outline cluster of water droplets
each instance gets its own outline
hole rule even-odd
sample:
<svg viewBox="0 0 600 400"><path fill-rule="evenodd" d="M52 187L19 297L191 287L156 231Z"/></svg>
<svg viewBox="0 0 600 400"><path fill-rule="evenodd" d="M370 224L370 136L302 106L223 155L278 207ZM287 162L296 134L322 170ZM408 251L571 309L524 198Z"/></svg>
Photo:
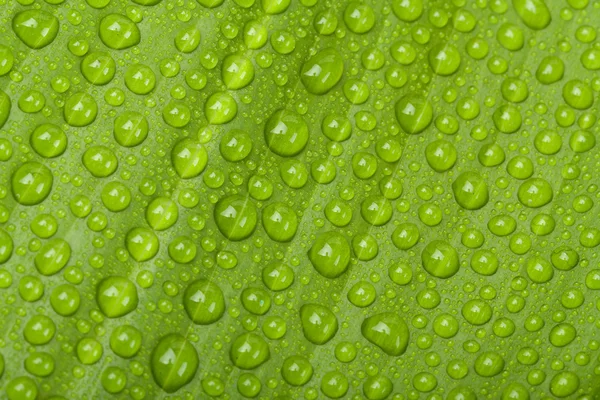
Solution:
<svg viewBox="0 0 600 400"><path fill-rule="evenodd" d="M600 313L595 291L600 290L598 206L597 94L600 89L600 48L596 40L600 3L582 0L329 1L325 0L6 0L0 3L0 312L0 397L11 399L158 398L170 393L181 398L242 398L493 399L596 398L600 371L598 330Z"/></svg>

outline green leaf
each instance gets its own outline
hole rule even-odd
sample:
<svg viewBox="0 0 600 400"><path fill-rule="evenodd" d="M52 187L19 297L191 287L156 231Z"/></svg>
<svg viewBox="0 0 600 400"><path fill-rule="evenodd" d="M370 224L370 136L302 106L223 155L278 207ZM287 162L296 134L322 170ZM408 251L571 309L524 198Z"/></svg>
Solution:
<svg viewBox="0 0 600 400"><path fill-rule="evenodd" d="M579 0L0 0L0 399L322 399L596 399L600 394L598 336L600 272L597 262L600 230L597 98L600 91L599 3Z"/></svg>

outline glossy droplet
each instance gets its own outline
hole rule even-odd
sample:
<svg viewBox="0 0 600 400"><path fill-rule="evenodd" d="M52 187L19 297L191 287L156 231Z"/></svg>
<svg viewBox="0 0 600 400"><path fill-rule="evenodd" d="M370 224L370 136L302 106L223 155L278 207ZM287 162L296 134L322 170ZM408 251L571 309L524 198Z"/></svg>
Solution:
<svg viewBox="0 0 600 400"><path fill-rule="evenodd" d="M405 321L397 314L388 312L384 312L366 318L361 325L361 333L366 339L377 346L387 354L396 357L401 355L405 352L409 342L410 336L408 327Z"/></svg>
<svg viewBox="0 0 600 400"><path fill-rule="evenodd" d="M278 110L270 117L265 125L264 132L265 141L270 150L276 154L283 157L289 157L299 154L305 147L309 138L308 126L302 117L294 112L285 110Z"/></svg>
<svg viewBox="0 0 600 400"><path fill-rule="evenodd" d="M13 379L6 384L6 394L9 400L35 400L38 396L38 388L35 382L32 378L25 376L20 376Z"/></svg>
<svg viewBox="0 0 600 400"><path fill-rule="evenodd" d="M14 56L10 48L4 45L0 45L0 76L6 75L12 68L14 64ZM1 128L1 123L0 126Z"/></svg>
<svg viewBox="0 0 600 400"><path fill-rule="evenodd" d="M197 352L193 345L185 338L181 334L172 333L162 337L152 351L150 366L156 384L168 393L174 393L184 386L191 382L195 375L199 365L199 361Z"/></svg>
<svg viewBox="0 0 600 400"><path fill-rule="evenodd" d="M474 172L465 172L458 176L452 184L452 189L456 202L462 207L468 210L477 210L485 206L489 200L488 188L484 179L478 174Z"/></svg>
<svg viewBox="0 0 600 400"><path fill-rule="evenodd" d="M97 304L102 312L109 318L118 318L128 314L136 309L138 304L138 295L136 286L128 279L120 276L111 276L101 281L97 286L96 297Z"/></svg>
<svg viewBox="0 0 600 400"><path fill-rule="evenodd" d="M53 357L49 353L41 352L35 352L29 354L24 363L26 370L33 375L40 377L44 377L48 376L54 372L55 366L55 361Z"/></svg>
<svg viewBox="0 0 600 400"><path fill-rule="evenodd" d="M485 352L480 354L477 358L475 362L474 368L477 374L483 377L492 377L497 375L502 372L505 366L505 362L502 356L495 352Z"/></svg>
<svg viewBox="0 0 600 400"><path fill-rule="evenodd" d="M255 207L249 198L234 195L222 199L215 205L214 212L215 223L222 234L230 240L237 241L245 239L253 233L257 225L258 215Z"/></svg>
<svg viewBox="0 0 600 400"><path fill-rule="evenodd" d="M550 383L550 392L555 396L559 398L567 398L575 393L579 388L580 384L580 380L578 376L574 373L569 371L563 371L556 374L552 379Z"/></svg>
<svg viewBox="0 0 600 400"><path fill-rule="evenodd" d="M3 230L0 230L0 265L5 263L11 258L14 247L13 240L9 233Z"/></svg>
<svg viewBox="0 0 600 400"><path fill-rule="evenodd" d="M43 345L49 343L54 338L56 331L56 326L53 320L47 316L43 315L34 315L26 324L23 330L23 334L27 342L33 345Z"/></svg>
<svg viewBox="0 0 600 400"><path fill-rule="evenodd" d="M204 146L200 143L193 141L192 139L186 138L177 143L173 148L171 152L171 160L176 172L181 178L186 179L192 178L197 176L203 172L208 162L208 154Z"/></svg>
<svg viewBox="0 0 600 400"><path fill-rule="evenodd" d="M139 44L141 37L139 29L135 23L132 20L125 16L120 14L109 14L100 20L99 29L99 35L104 45L112 49L119 50L125 49Z"/></svg>
<svg viewBox="0 0 600 400"><path fill-rule="evenodd" d="M114 137L118 144L125 147L134 147L144 142L148 135L149 129L149 125L147 119L140 113L132 111L126 111L118 116L115 120L113 129Z"/></svg>
<svg viewBox="0 0 600 400"><path fill-rule="evenodd" d="M281 203L273 203L264 208L262 215L262 221L264 229L270 238L279 242L287 242L293 239L298 228L298 219L294 210Z"/></svg>
<svg viewBox="0 0 600 400"><path fill-rule="evenodd" d="M128 251L132 258L138 262L146 261L152 259L158 253L159 247L159 242L158 238L154 232L147 228L138 228L130 229L125 238L125 244Z"/></svg>
<svg viewBox="0 0 600 400"><path fill-rule="evenodd" d="M177 204L172 200L166 197L157 197L148 204L146 211L146 220L153 229L157 231L161 231L169 228L176 223L179 215Z"/></svg>
<svg viewBox="0 0 600 400"><path fill-rule="evenodd" d="M458 154L455 146L450 142L442 139L434 141L428 144L425 150L425 156L429 166L437 172L444 172L452 168L456 162Z"/></svg>
<svg viewBox="0 0 600 400"><path fill-rule="evenodd" d="M309 258L314 268L322 275L332 279L337 277L344 273L348 267L350 260L351 251L347 240L344 236L337 232L331 231L319 235L309 251Z"/></svg>
<svg viewBox="0 0 600 400"><path fill-rule="evenodd" d="M92 146L83 153L82 162L86 169L94 176L100 178L108 177L114 173L118 166L118 160L114 152L107 147L103 146Z"/></svg>
<svg viewBox="0 0 600 400"><path fill-rule="evenodd" d="M581 110L587 109L591 107L593 103L594 97L592 89L585 83L579 80L574 79L567 82L563 87L562 94L565 101L568 105L576 109Z"/></svg>
<svg viewBox="0 0 600 400"><path fill-rule="evenodd" d="M197 0L199 4L207 8L213 8L217 7L222 4L224 0Z"/></svg>
<svg viewBox="0 0 600 400"><path fill-rule="evenodd" d="M127 70L124 78L125 84L130 91L138 95L142 95L150 93L154 88L156 84L156 76L151 68L142 64L132 64Z"/></svg>
<svg viewBox="0 0 600 400"><path fill-rule="evenodd" d="M319 345L323 345L332 339L338 331L338 322L336 317L331 310L323 306L316 304L305 304L300 309L300 319L302 324L302 328L305 338L312 343Z"/></svg>
<svg viewBox="0 0 600 400"><path fill-rule="evenodd" d="M96 118L98 111L98 107L96 102L92 96L84 92L80 92L74 94L66 100L63 112L65 121L70 125L74 127L83 127L91 124Z"/></svg>
<svg viewBox="0 0 600 400"><path fill-rule="evenodd" d="M456 274L459 269L459 259L458 254L455 248L447 242L439 240L435 240L427 244L427 245L421 254L421 258L424 269L433 276L444 279L448 278Z"/></svg>
<svg viewBox="0 0 600 400"><path fill-rule="evenodd" d="M81 71L83 76L91 83L97 85L104 85L110 82L113 78L116 72L116 64L113 58L108 53L100 52L94 52L88 54L81 62Z"/></svg>
<svg viewBox="0 0 600 400"><path fill-rule="evenodd" d="M431 123L433 119L433 108L431 103L429 100L422 96L414 94L410 94L401 98L395 105L395 116L404 131L410 134L417 134L425 130Z"/></svg>
<svg viewBox="0 0 600 400"><path fill-rule="evenodd" d="M202 279L192 282L186 289L183 296L183 305L189 317L195 324L204 325L209 325L219 320L222 316L225 310L225 302L222 290L215 283Z"/></svg>
<svg viewBox="0 0 600 400"><path fill-rule="evenodd" d="M53 310L58 314L62 316L69 316L74 314L79 308L81 301L79 291L75 287L68 284L64 284L54 288L51 295L50 300Z"/></svg>
<svg viewBox="0 0 600 400"><path fill-rule="evenodd" d="M237 114L238 109L236 100L227 92L218 92L211 95L207 100L204 107L204 111L209 123L217 125L225 124L233 120Z"/></svg>
<svg viewBox="0 0 600 400"><path fill-rule="evenodd" d="M34 259L37 270L43 275L49 276L57 273L65 267L71 256L71 248L68 242L62 239L57 238L49 241L42 247Z"/></svg>
<svg viewBox="0 0 600 400"><path fill-rule="evenodd" d="M524 205L531 208L538 208L550 203L553 197L553 190L550 184L545 180L541 178L532 178L522 183L518 190L518 200Z"/></svg>
<svg viewBox="0 0 600 400"><path fill-rule="evenodd" d="M230 352L230 358L234 365L241 369L249 370L250 369L255 369L267 361L270 357L270 351L268 343L260 336L253 333L245 333L236 338L231 345Z"/></svg>
<svg viewBox="0 0 600 400"><path fill-rule="evenodd" d="M517 13L521 19L530 29L539 30L546 28L552 20L550 10L543 0L513 0L512 3Z"/></svg>
<svg viewBox="0 0 600 400"><path fill-rule="evenodd" d="M28 46L33 49L40 49L48 45L54 41L58 33L59 27L59 22L57 18L48 12L41 10L28 10L19 12L15 15L12 21L12 28L19 39Z"/></svg>
<svg viewBox="0 0 600 400"><path fill-rule="evenodd" d="M253 81L255 73L253 64L251 60L240 54L231 54L224 58L221 72L223 81L229 90L230 89L235 90L244 88Z"/></svg>
<svg viewBox="0 0 600 400"><path fill-rule="evenodd" d="M39 204L49 195L53 185L53 176L50 170L45 166L36 162L27 162L19 167L12 175L11 183L12 192L15 199L18 203L28 206Z"/></svg>
<svg viewBox="0 0 600 400"><path fill-rule="evenodd" d="M59 127L53 124L42 124L35 128L30 137L30 143L33 149L41 156L47 158L52 158L57 157L63 154L67 148L68 140L64 131Z"/></svg>
<svg viewBox="0 0 600 400"><path fill-rule="evenodd" d="M373 10L371 6L357 2L351 2L346 8L344 12L344 21L351 32L358 34L363 34L369 32L374 27L376 18Z"/></svg>
<svg viewBox="0 0 600 400"><path fill-rule="evenodd" d="M341 398L346 395L349 389L349 383L347 377L343 373L336 371L332 371L326 373L321 380L321 390L325 396L329 398L336 399Z"/></svg>
<svg viewBox="0 0 600 400"><path fill-rule="evenodd" d="M457 71L461 63L461 58L460 53L454 45L450 44L441 44L431 48L429 52L429 56L428 58L430 66L435 73L439 75L446 76L451 75Z"/></svg>
<svg viewBox="0 0 600 400"><path fill-rule="evenodd" d="M422 0L392 0L392 9L397 18L403 21L408 22L412 22L418 19L422 15L424 7Z"/></svg>
<svg viewBox="0 0 600 400"><path fill-rule="evenodd" d="M309 382L313 374L313 368L309 360L303 356L295 355L296 356L291 356L285 359L282 366L281 371L282 376L286 382L293 386L302 386Z"/></svg>
<svg viewBox="0 0 600 400"><path fill-rule="evenodd" d="M2 128L8 119L10 115L11 109L12 104L10 98L4 91L0 90L0 128Z"/></svg>
<svg viewBox="0 0 600 400"><path fill-rule="evenodd" d="M344 63L342 57L337 50L330 47L320 51L310 58L304 63L300 72L303 84L310 93L318 95L322 95L328 92L341 80L344 70Z"/></svg>
<svg viewBox="0 0 600 400"><path fill-rule="evenodd" d="M293 269L287 265L280 262L273 262L262 269L262 280L267 288L273 291L281 291L286 289L292 285L295 278Z"/></svg>
<svg viewBox="0 0 600 400"><path fill-rule="evenodd" d="M200 44L201 34L199 29L195 27L191 26L183 29L178 32L175 38L175 45L178 50L184 53L190 53L194 51Z"/></svg>

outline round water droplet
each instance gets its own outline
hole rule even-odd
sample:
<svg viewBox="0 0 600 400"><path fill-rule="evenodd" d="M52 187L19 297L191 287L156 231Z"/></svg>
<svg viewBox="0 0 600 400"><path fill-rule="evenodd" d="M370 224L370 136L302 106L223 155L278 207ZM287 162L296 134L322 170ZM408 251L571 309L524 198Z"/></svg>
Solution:
<svg viewBox="0 0 600 400"><path fill-rule="evenodd" d="M219 149L221 154L225 160L232 162L240 161L248 157L253 147L252 139L248 133L244 131L236 129L233 129L222 136Z"/></svg>
<svg viewBox="0 0 600 400"><path fill-rule="evenodd" d="M437 75L448 76L454 74L460 66L461 62L461 58L460 53L454 45L450 44L441 44L434 46L430 49L428 58L430 67Z"/></svg>
<svg viewBox="0 0 600 400"><path fill-rule="evenodd" d="M287 242L293 239L296 233L298 226L298 219L294 210L282 203L272 203L263 209L262 216L263 227L270 238L279 242Z"/></svg>
<svg viewBox="0 0 600 400"><path fill-rule="evenodd" d="M327 48L320 51L306 61L303 65L300 73L302 81L308 92L318 95L322 95L328 92L341 80L344 70L344 64L343 59L337 50L331 48Z"/></svg>
<svg viewBox="0 0 600 400"><path fill-rule="evenodd" d="M366 318L361 325L361 333L366 339L377 346L387 354L391 356L397 357L401 355L405 352L409 342L410 336L408 327L405 321L397 314L389 312L384 312Z"/></svg>
<svg viewBox="0 0 600 400"><path fill-rule="evenodd" d="M565 69L564 62L559 58L555 56L549 56L542 59L536 71L536 77L539 82L543 84L548 85L557 82L563 78Z"/></svg>
<svg viewBox="0 0 600 400"><path fill-rule="evenodd" d="M194 377L199 365L199 361L197 352L193 345L185 338L181 335L176 333L172 333L162 337L152 351L150 366L154 379L158 386L168 393L173 393L189 383Z"/></svg>
<svg viewBox="0 0 600 400"><path fill-rule="evenodd" d="M30 137L30 143L33 149L41 156L47 158L53 158L62 155L66 149L68 142L67 136L61 128L53 124L43 124L36 127Z"/></svg>
<svg viewBox="0 0 600 400"><path fill-rule="evenodd" d="M512 2L515 10L521 19L530 29L539 30L546 28L552 20L550 10L543 0L513 0Z"/></svg>
<svg viewBox="0 0 600 400"><path fill-rule="evenodd" d="M452 188L455 200L462 207L468 210L477 210L485 206L489 199L488 187L484 179L478 174L474 172L464 172L456 178L456 179L452 184Z"/></svg>
<svg viewBox="0 0 600 400"><path fill-rule="evenodd" d="M223 235L230 240L237 241L248 238L254 231L256 227L258 218L257 212L255 207L250 199L240 196L234 195L222 199L215 205L214 212L215 223Z"/></svg>
<svg viewBox="0 0 600 400"><path fill-rule="evenodd" d="M100 52L91 52L81 62L81 71L83 76L91 83L97 85L104 85L110 82L113 78L116 72L116 64L113 58L108 53Z"/></svg>
<svg viewBox="0 0 600 400"><path fill-rule="evenodd" d="M347 240L342 234L332 231L319 235L309 251L309 258L314 268L322 275L332 279L337 277L344 273L348 267L350 261L351 251Z"/></svg>
<svg viewBox="0 0 600 400"><path fill-rule="evenodd" d="M78 310L81 302L79 291L74 286L67 284L63 284L54 288L50 297L50 300L52 307L56 313L62 316L71 316Z"/></svg>
<svg viewBox="0 0 600 400"><path fill-rule="evenodd" d="M332 339L338 331L338 320L334 313L326 307L316 304L304 304L300 309L300 318L304 335L307 340L314 344L323 345Z"/></svg>
<svg viewBox="0 0 600 400"><path fill-rule="evenodd" d="M369 5L356 2L351 2L346 8L344 12L344 21L349 30L357 34L363 34L369 32L374 27L376 19L374 11Z"/></svg>
<svg viewBox="0 0 600 400"><path fill-rule="evenodd" d="M580 384L580 380L578 376L574 373L569 371L563 371L556 374L552 379L550 383L550 392L555 396L559 398L567 398L575 393L579 388Z"/></svg>
<svg viewBox="0 0 600 400"><path fill-rule="evenodd" d="M202 279L193 282L187 287L183 296L183 305L189 317L195 324L204 325L209 325L219 320L222 316L225 310L225 302L223 293L217 285L207 280Z"/></svg>
<svg viewBox="0 0 600 400"><path fill-rule="evenodd" d="M104 45L112 49L119 50L127 49L140 43L141 37L139 29L136 24L129 18L120 14L110 14L102 18L99 25L99 35Z"/></svg>
<svg viewBox="0 0 600 400"><path fill-rule="evenodd" d="M234 365L241 369L249 370L250 369L255 369L267 361L270 357L270 351L268 343L260 336L253 333L246 333L237 337L233 342L230 349L230 358Z"/></svg>
<svg viewBox="0 0 600 400"><path fill-rule="evenodd" d="M278 110L269 119L265 125L264 132L265 141L270 150L276 154L283 157L290 157L299 154L305 147L309 138L308 126L302 117L294 112L285 110Z"/></svg>
<svg viewBox="0 0 600 400"><path fill-rule="evenodd" d="M531 178L521 184L518 190L518 200L524 205L531 208L538 208L550 203L553 197L553 190L551 185L545 180L541 178Z"/></svg>
<svg viewBox="0 0 600 400"><path fill-rule="evenodd" d="M448 243L440 240L434 240L425 247L421 254L422 265L425 270L432 275L438 278L446 279L456 274L459 269L459 258L456 249Z"/></svg>
<svg viewBox="0 0 600 400"><path fill-rule="evenodd" d="M35 315L28 321L23 330L23 334L27 342L33 345L43 345L49 343L54 338L56 331L56 326L53 320L47 316L43 315Z"/></svg>
<svg viewBox="0 0 600 400"><path fill-rule="evenodd" d="M371 196L366 198L361 205L361 215L366 222L375 226L381 226L389 222L393 214L393 209L391 203L387 199L382 196Z"/></svg>
<svg viewBox="0 0 600 400"><path fill-rule="evenodd" d="M111 276L104 279L98 284L96 294L96 301L101 311L109 318L118 318L128 314L135 310L138 305L138 295L136 286L128 278L117 276Z"/></svg>
<svg viewBox="0 0 600 400"><path fill-rule="evenodd" d="M575 79L567 82L564 84L562 92L563 98L568 105L576 109L581 110L587 109L591 107L593 103L594 97L592 89L587 84L580 80Z"/></svg>
<svg viewBox="0 0 600 400"><path fill-rule="evenodd" d="M13 240L9 233L3 230L0 230L0 264L4 264L11 258L14 246Z"/></svg>
<svg viewBox="0 0 600 400"><path fill-rule="evenodd" d="M12 192L15 199L20 204L29 206L38 204L45 200L52 188L53 184L53 176L50 170L45 166L36 162L27 162L22 165L13 173L11 181Z"/></svg>
<svg viewBox="0 0 600 400"><path fill-rule="evenodd" d="M32 49L40 49L48 45L54 41L58 33L59 27L59 22L57 18L48 12L41 10L26 10L20 12L15 15L12 21L12 27L17 37Z"/></svg>
<svg viewBox="0 0 600 400"><path fill-rule="evenodd" d="M158 238L154 232L148 228L133 228L126 234L125 243L126 247L132 258L138 262L146 261L151 259L158 253L159 247L159 242Z"/></svg>
<svg viewBox="0 0 600 400"><path fill-rule="evenodd" d="M153 229L159 231L167 229L174 225L177 221L179 214L177 204L172 200L166 197L157 197L146 207L146 220Z"/></svg>
<svg viewBox="0 0 600 400"><path fill-rule="evenodd" d="M42 352L33 352L26 358L24 364L27 371L33 375L40 377L44 377L48 376L54 372L55 366L55 361L52 355L48 353Z"/></svg>
<svg viewBox="0 0 600 400"><path fill-rule="evenodd" d="M475 372L479 375L483 377L491 377L495 376L499 374L503 371L505 366L505 362L502 356L495 352L484 352L479 355L476 360L474 366Z"/></svg>
<svg viewBox="0 0 600 400"><path fill-rule="evenodd" d="M154 89L156 82L156 76L151 68L142 64L132 64L127 70L124 78L125 84L130 91L136 94L141 95L148 94Z"/></svg>
<svg viewBox="0 0 600 400"><path fill-rule="evenodd" d="M313 374L313 368L309 360L303 356L295 355L296 356L291 356L285 359L282 366L281 371L282 376L287 383L293 386L302 386L309 382Z"/></svg>
<svg viewBox="0 0 600 400"><path fill-rule="evenodd" d="M108 177L114 173L118 166L118 160L114 152L107 147L103 146L93 146L86 150L82 157L82 162L86 169L94 176L100 178Z"/></svg>
<svg viewBox="0 0 600 400"><path fill-rule="evenodd" d="M409 134L417 134L425 130L431 123L433 119L433 108L431 103L429 100L422 96L414 94L410 94L401 98L395 105L395 115L402 129Z"/></svg>
<svg viewBox="0 0 600 400"><path fill-rule="evenodd" d="M5 75L10 72L14 64L14 56L11 49L8 47L0 44L0 76ZM1 128L1 123L0 126Z"/></svg>
<svg viewBox="0 0 600 400"><path fill-rule="evenodd" d="M147 119L140 113L133 111L126 111L117 117L114 122L114 130L113 128L114 137L118 144L125 147L134 147L144 142L148 135L149 127Z"/></svg>
<svg viewBox="0 0 600 400"><path fill-rule="evenodd" d="M76 127L83 127L91 124L96 118L98 111L98 107L96 102L92 96L86 93L80 92L74 94L66 100L63 112L65 121L70 125Z"/></svg>
<svg viewBox="0 0 600 400"><path fill-rule="evenodd" d="M6 384L6 393L8 400L35 400L38 396L38 388L35 382L32 378L25 376L20 376L13 379Z"/></svg>
<svg viewBox="0 0 600 400"><path fill-rule="evenodd" d="M235 90L244 88L252 82L255 75L254 66L251 60L240 54L230 54L223 61L221 74L223 81L228 89Z"/></svg>
<svg viewBox="0 0 600 400"><path fill-rule="evenodd" d="M191 26L183 29L178 32L175 38L175 45L178 50L184 53L190 53L194 51L200 44L201 34L199 29L193 26Z"/></svg>
<svg viewBox="0 0 600 400"><path fill-rule="evenodd" d="M10 98L4 91L0 90L0 128L2 128L8 119L10 115L11 107L12 104Z"/></svg>
<svg viewBox="0 0 600 400"><path fill-rule="evenodd" d="M266 266L262 271L262 280L266 287L273 291L281 291L286 289L291 286L294 281L294 272L292 268L285 264L279 262L275 262Z"/></svg>
<svg viewBox="0 0 600 400"><path fill-rule="evenodd" d="M203 172L208 162L208 154L204 146L200 143L196 142L189 138L185 138L176 144L171 151L171 160L174 168L180 178L187 179L195 177Z"/></svg>
<svg viewBox="0 0 600 400"><path fill-rule="evenodd" d="M210 124L220 125L221 124L225 124L233 120L237 114L237 109L238 109L236 100L228 93L224 92L218 92L211 95L207 100L204 107L204 111L207 119Z"/></svg>

